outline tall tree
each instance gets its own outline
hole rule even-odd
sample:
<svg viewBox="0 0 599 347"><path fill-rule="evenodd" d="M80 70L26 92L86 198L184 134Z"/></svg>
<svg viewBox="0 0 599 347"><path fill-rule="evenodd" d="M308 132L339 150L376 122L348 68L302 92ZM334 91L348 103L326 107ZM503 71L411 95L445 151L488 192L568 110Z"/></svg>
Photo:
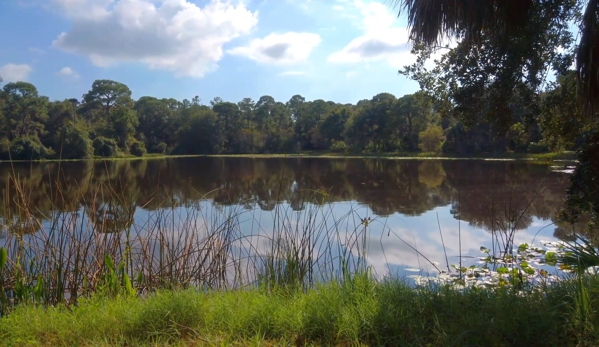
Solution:
<svg viewBox="0 0 599 347"><path fill-rule="evenodd" d="M84 107L84 112L87 112L88 118L95 119L99 116L108 118L112 109L116 106L120 106L129 108L133 107L133 101L131 98L131 90L124 84L110 80L95 80L89 92L83 95Z"/></svg>
<svg viewBox="0 0 599 347"><path fill-rule="evenodd" d="M215 104L212 109L217 115L217 125L219 138L219 146L225 149L226 152L235 153L239 153L240 149L240 138L241 136L243 123L241 110L237 104L229 102L220 102L222 103Z"/></svg>
<svg viewBox="0 0 599 347"><path fill-rule="evenodd" d="M39 96L36 87L32 84L24 82L7 83L3 89L3 112L5 120L3 125L10 139L26 137L33 137L37 138L45 133L44 124L47 118L47 109L48 101L47 97Z"/></svg>
<svg viewBox="0 0 599 347"><path fill-rule="evenodd" d="M139 121L139 124L137 128L138 132L142 135L150 152L163 153L166 149L174 144L174 127L176 126L174 116L175 111L173 108L174 103L169 103L168 99L159 99L152 97L144 96L135 102L134 110L136 110Z"/></svg>

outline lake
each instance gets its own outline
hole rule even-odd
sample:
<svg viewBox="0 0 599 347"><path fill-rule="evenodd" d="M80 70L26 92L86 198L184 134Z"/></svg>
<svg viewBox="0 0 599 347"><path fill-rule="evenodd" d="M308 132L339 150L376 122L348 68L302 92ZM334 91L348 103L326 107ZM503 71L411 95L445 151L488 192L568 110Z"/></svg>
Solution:
<svg viewBox="0 0 599 347"><path fill-rule="evenodd" d="M43 249L65 244L93 244L93 251L85 250L88 263L101 258L110 243L127 241L127 245L138 257L140 271L149 274L163 270L164 258L171 265L210 286L218 282L206 268L218 263L229 280L238 283L247 282L257 270L248 259L294 251L320 268L322 273L340 272L344 261L352 267L368 264L377 275L405 275L416 271L431 272L447 268L447 264L470 263L481 255L480 246L501 249L513 244L572 239L572 229L556 220L569 180L568 169L526 161L350 159L308 158L252 158L201 157L197 158L47 163L0 163L0 186L3 194L0 203L0 245L13 245L15 230L41 254ZM190 274L201 259L204 272ZM122 247L109 251L122 258ZM145 264L160 258L158 268ZM49 256L37 259L43 266ZM67 263L73 254L61 256ZM68 240L56 235L70 235Z"/></svg>

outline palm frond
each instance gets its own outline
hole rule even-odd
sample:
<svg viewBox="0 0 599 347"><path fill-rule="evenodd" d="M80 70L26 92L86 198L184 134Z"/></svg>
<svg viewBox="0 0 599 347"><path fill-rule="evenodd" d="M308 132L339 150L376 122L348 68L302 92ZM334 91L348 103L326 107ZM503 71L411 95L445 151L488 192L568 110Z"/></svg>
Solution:
<svg viewBox="0 0 599 347"><path fill-rule="evenodd" d="M491 28L498 31L508 37L526 24L528 19L527 15L532 7L534 0L404 0L393 0L392 4L399 8L399 15L407 14L410 39L416 42L428 45L439 44L446 38L462 34L470 41L479 42L482 29Z"/></svg>

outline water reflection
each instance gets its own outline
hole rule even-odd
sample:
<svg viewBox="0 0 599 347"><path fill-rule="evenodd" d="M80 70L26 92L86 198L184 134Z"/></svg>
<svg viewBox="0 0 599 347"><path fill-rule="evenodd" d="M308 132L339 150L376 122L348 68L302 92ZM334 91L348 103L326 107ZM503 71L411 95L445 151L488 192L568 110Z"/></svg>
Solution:
<svg viewBox="0 0 599 347"><path fill-rule="evenodd" d="M66 218L83 232L74 232L79 241L100 239L118 243L125 229L137 237L133 250L138 253L143 273L153 273L152 261L140 256L152 255L165 245L173 249L173 260L185 256L185 264L197 264L199 259L211 259L205 264L230 264L225 256L235 260L237 265L273 251L273 240L289 242L293 245L309 244L311 248L306 255L327 269L324 274L339 270L338 259L352 260L362 257L380 274L401 273L407 268L432 269L423 255L445 267L447 262L458 265L461 255L478 255L480 245L490 247L491 235L498 230L517 230L513 241L530 243L538 237L572 239L573 228L556 220L569 179L568 173L554 172L550 166L526 162L345 159L307 159L186 158L162 160L14 164L0 164L0 239L16 228L32 235L49 223L62 223L58 218ZM371 221L366 229L361 220L369 217ZM248 264L242 273L253 272Z"/></svg>
<svg viewBox="0 0 599 347"><path fill-rule="evenodd" d="M136 207L148 211L176 207L191 207L207 199L220 206L239 205L248 210L258 208L264 211L272 211L278 204L287 203L297 212L315 201L305 201L306 192L326 191L326 203L354 201L369 208L375 216L419 216L438 207L450 205L454 218L462 220L479 229L490 230L498 227L490 221L526 210L518 219L515 228L519 230L528 229L535 218L548 221L553 218L560 207L568 181L568 174L551 171L551 166L522 162L374 160L370 159L262 159L240 158L187 158L163 160L54 163L0 165L0 189L4 197L0 203L0 212L4 218L10 218L26 199L37 219L46 219L55 211L77 211L83 206L95 223L125 225L131 223ZM22 183L20 191L9 181L9 177Z"/></svg>

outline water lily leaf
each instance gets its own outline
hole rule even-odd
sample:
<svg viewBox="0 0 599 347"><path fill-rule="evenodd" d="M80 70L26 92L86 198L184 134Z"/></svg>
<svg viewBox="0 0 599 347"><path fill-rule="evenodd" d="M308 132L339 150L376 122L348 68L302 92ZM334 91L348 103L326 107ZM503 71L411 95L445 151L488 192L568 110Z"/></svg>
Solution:
<svg viewBox="0 0 599 347"><path fill-rule="evenodd" d="M509 270L505 267L500 267L497 269L497 273L502 274L508 274L509 272Z"/></svg>

